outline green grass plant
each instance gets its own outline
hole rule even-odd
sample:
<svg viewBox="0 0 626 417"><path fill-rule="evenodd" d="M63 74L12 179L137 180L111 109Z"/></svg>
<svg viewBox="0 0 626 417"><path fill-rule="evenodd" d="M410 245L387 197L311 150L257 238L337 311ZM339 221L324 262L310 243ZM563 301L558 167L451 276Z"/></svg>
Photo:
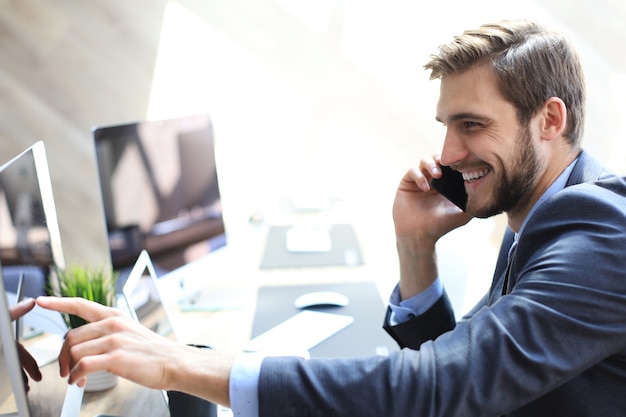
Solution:
<svg viewBox="0 0 626 417"><path fill-rule="evenodd" d="M72 265L66 269L57 271L58 283L58 291L60 296L65 297L80 297L107 306L114 306L115 300L115 284L119 274L109 269L103 267L101 268L87 267L79 265ZM85 320L77 316L64 314L64 319L67 325L71 328L75 328L87 323Z"/></svg>

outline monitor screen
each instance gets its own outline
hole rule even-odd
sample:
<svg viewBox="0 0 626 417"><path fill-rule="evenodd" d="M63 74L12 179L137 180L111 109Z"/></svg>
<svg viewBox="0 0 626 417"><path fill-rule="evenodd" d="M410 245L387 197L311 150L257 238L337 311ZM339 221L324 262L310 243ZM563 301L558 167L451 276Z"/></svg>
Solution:
<svg viewBox="0 0 626 417"><path fill-rule="evenodd" d="M59 229L44 143L39 141L0 167L0 259L4 265L36 265L46 267L64 268L64 262Z"/></svg>
<svg viewBox="0 0 626 417"><path fill-rule="evenodd" d="M155 263L162 270L169 271L201 257L226 244L216 166L212 121L206 114L165 120L147 121L96 127L93 132L103 203L113 264L115 268L129 267L134 263L141 250L147 249Z"/></svg>

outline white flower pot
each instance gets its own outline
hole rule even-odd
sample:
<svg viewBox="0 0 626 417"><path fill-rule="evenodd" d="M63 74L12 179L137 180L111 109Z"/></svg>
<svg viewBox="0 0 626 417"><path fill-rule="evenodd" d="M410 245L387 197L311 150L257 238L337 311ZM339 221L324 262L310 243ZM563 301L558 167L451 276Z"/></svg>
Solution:
<svg viewBox="0 0 626 417"><path fill-rule="evenodd" d="M100 371L87 375L87 381L85 387L85 392L93 392L107 390L114 387L118 381L118 376L113 374L106 371Z"/></svg>

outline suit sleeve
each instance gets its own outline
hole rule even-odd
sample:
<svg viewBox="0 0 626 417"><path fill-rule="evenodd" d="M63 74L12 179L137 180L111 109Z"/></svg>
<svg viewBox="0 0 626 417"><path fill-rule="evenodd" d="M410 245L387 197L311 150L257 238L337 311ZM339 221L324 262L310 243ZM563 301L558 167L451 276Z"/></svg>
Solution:
<svg viewBox="0 0 626 417"><path fill-rule="evenodd" d="M509 295L494 298L451 329L432 340L423 335L424 342L416 348L410 329L398 331L397 337L412 346L384 357L327 359L267 358L262 362L259 384L259 417L304 416L399 416L414 415L449 417L476 415L503 415L536 401L583 375L603 375L593 384L584 385L591 398L605 397L610 386L600 382L612 378L614 389L623 390L625 372L609 375L612 369L626 362L620 354L626 350L626 283L623 270L626 239L626 185L622 181L606 187L587 185L568 187L542 204L529 221L517 247L513 288ZM574 391L566 400L575 406L589 400ZM450 327L450 319L436 320L437 326ZM437 306L446 314L447 306Z"/></svg>
<svg viewBox="0 0 626 417"><path fill-rule="evenodd" d="M391 310L388 308L383 327L400 347L407 347L415 349L428 340L434 340L440 335L453 329L456 325L454 312L445 290L440 299L426 312L407 321L394 325L390 325ZM492 291L501 284L506 268L508 253L514 239L514 233L507 228L501 246L493 278ZM467 320L488 303L490 297L487 293L461 320Z"/></svg>
<svg viewBox="0 0 626 417"><path fill-rule="evenodd" d="M444 333L453 329L456 323L453 310L447 294L444 292L434 305L424 313L408 321L393 326L389 324L389 318L392 310L388 308L383 327L398 344L402 348L406 347L416 349L422 344L428 340L432 340Z"/></svg>

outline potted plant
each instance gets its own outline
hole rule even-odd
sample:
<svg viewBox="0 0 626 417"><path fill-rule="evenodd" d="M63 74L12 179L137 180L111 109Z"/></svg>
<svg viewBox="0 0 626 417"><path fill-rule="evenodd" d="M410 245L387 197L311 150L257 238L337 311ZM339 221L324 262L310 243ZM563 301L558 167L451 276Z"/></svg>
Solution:
<svg viewBox="0 0 626 417"><path fill-rule="evenodd" d="M52 294L63 297L79 297L102 304L106 306L115 306L116 300L116 283L119 273L110 268L104 267L99 268L74 264L65 269L56 270L56 289L50 291ZM97 391L111 388L117 384L117 377L110 373L104 372L89 375L85 389L87 391ZM75 315L63 314L64 320L69 328L75 328L86 324L85 320Z"/></svg>
<svg viewBox="0 0 626 417"><path fill-rule="evenodd" d="M88 267L79 265L73 265L66 269L57 271L58 291L58 295L64 297L80 297L107 306L115 306L115 284L118 273L103 267L99 268ZM72 315L64 315L64 319L69 328L76 328L87 323L80 317Z"/></svg>

